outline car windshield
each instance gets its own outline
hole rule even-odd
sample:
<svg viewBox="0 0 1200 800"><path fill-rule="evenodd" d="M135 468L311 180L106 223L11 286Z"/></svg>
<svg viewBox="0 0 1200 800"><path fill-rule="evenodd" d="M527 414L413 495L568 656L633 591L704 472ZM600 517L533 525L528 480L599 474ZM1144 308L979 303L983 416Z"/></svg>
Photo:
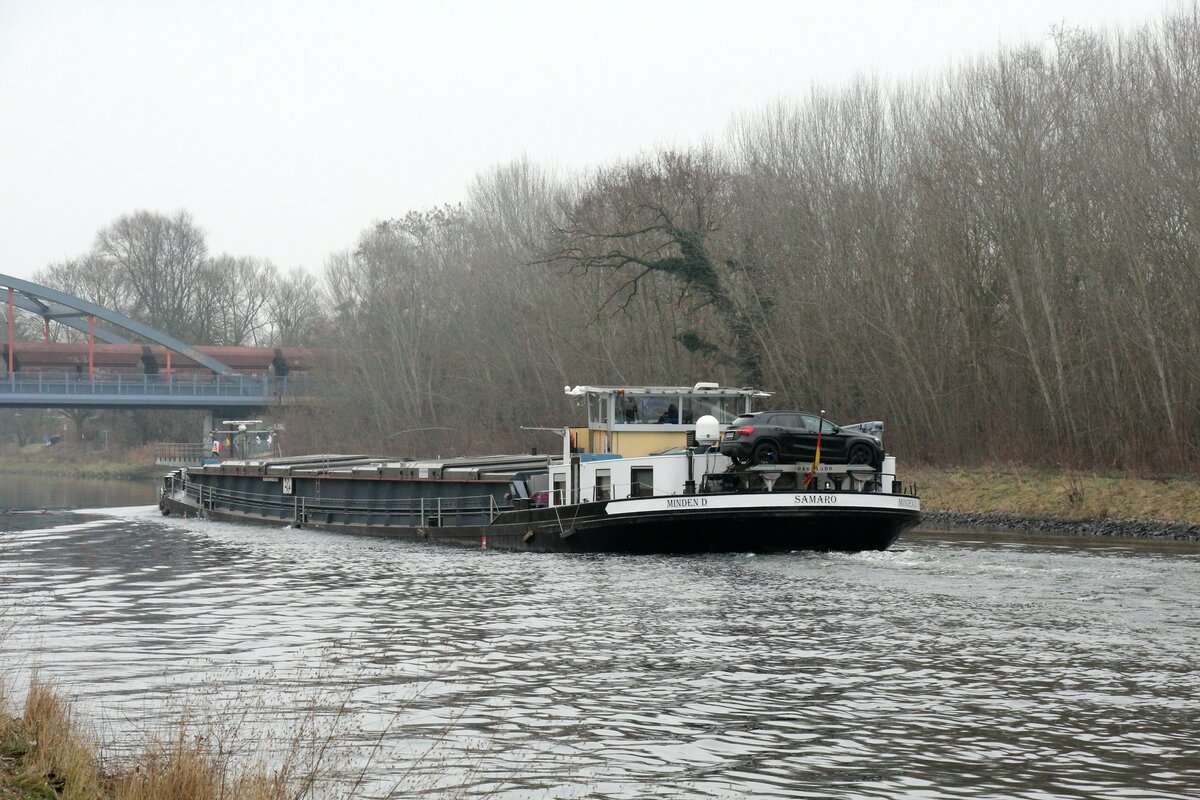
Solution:
<svg viewBox="0 0 1200 800"><path fill-rule="evenodd" d="M732 422L731 425L735 427L747 426L753 424L756 419L756 415L750 415L748 416L745 415L736 417Z"/></svg>

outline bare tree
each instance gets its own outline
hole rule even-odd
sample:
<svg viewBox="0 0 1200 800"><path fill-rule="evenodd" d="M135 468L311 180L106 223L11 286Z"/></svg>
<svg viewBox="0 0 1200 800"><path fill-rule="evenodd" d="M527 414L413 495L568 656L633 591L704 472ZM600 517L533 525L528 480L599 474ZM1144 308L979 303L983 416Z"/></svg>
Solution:
<svg viewBox="0 0 1200 800"><path fill-rule="evenodd" d="M123 216L98 233L93 253L117 274L128 297L130 309L136 317L155 328L183 338L195 338L196 330L203 330L202 317L212 310L200 307L197 278L204 264L207 250L203 233L195 226L187 212L181 211L171 217L140 210L133 215Z"/></svg>
<svg viewBox="0 0 1200 800"><path fill-rule="evenodd" d="M315 332L324 324L324 296L316 278L302 268L297 267L285 274L278 275L268 293L265 311L273 344L286 346L311 344Z"/></svg>
<svg viewBox="0 0 1200 800"><path fill-rule="evenodd" d="M671 281L678 292L677 302L691 304L692 311L709 308L724 325L730 338L728 349L693 328L676 332L674 339L689 350L707 353L724 352L730 360L736 355L747 382L762 383L764 355L753 328L761 321L736 302L733 286L741 272L752 271L755 265L740 261L730 252L714 255L712 250L731 196L732 174L714 150L706 149L693 152L663 152L651 161L636 162L599 172L577 198L561 211L562 221L553 226L548 242L535 262L586 274L600 271L610 277L611 289L600 305L628 314L646 285L659 278Z"/></svg>

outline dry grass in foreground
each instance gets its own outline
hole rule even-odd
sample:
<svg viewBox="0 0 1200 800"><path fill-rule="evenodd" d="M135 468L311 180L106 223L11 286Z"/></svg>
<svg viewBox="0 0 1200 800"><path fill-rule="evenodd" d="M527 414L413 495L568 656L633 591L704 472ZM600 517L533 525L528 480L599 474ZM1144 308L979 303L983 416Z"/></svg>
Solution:
<svg viewBox="0 0 1200 800"><path fill-rule="evenodd" d="M961 468L908 467L903 469L902 480L916 483L924 509L979 513L1007 513L1028 517L1057 517L1068 520L1113 519L1146 519L1200 524L1200 479L1193 477L1144 478L1015 466Z"/></svg>
<svg viewBox="0 0 1200 800"><path fill-rule="evenodd" d="M22 716L14 717L0 711L0 800L195 800L280 800L312 796L317 776L300 762L271 771L261 765L234 772L227 757L202 745L203 739L190 738L183 729L169 741L151 742L140 755L123 766L109 768L102 762L96 742L86 733L67 701L51 686L35 678L31 684ZM0 684L0 705L7 708L7 690Z"/></svg>

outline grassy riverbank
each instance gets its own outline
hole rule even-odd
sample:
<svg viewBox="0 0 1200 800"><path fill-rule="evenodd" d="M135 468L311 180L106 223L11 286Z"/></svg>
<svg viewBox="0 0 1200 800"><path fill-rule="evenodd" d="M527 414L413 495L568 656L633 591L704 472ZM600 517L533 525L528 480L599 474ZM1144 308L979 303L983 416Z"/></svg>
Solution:
<svg viewBox="0 0 1200 800"><path fill-rule="evenodd" d="M240 800L280 800L310 796L316 780L313 772L297 768L302 764L285 764L274 771L261 767L240 768L230 763L229 750L207 732L192 736L182 730L169 740L149 742L139 754L116 765L106 764L94 739L85 730L62 695L43 682L33 680L20 716L9 715L5 686L0 687L0 800L52 800L71 798L82 800L150 800L164 798L187 798L191 800L215 800L234 797Z"/></svg>
<svg viewBox="0 0 1200 800"><path fill-rule="evenodd" d="M949 511L979 514L1005 514L1035 518L1052 517L1071 520L1135 519L1200 524L1200 479L1195 476L1164 476L1155 478L999 465L985 467L955 468L909 467L904 469L902 479L916 483L925 510L932 511Z"/></svg>
<svg viewBox="0 0 1200 800"><path fill-rule="evenodd" d="M164 468L155 466L152 449L147 447L124 451L115 450L95 452L60 444L50 448L34 445L21 449L10 447L0 450L0 474L120 480L144 480L156 478L164 472Z"/></svg>

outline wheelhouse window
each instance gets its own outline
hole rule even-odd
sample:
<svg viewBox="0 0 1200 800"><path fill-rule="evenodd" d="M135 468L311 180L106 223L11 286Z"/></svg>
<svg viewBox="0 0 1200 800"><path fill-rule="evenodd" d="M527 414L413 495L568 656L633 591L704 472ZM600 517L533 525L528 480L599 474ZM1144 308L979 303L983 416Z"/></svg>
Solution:
<svg viewBox="0 0 1200 800"><path fill-rule="evenodd" d="M739 416L748 412L750 401L747 396L694 395L688 392L672 393L647 393L643 390L615 390L611 393L596 391L587 394L588 423L593 427L606 427L610 424L621 425L694 425L699 418L706 415L714 416L721 425L728 425Z"/></svg>
<svg viewBox="0 0 1200 800"><path fill-rule="evenodd" d="M608 394L590 393L587 396L588 422L590 426L607 425L608 421L609 407L612 398Z"/></svg>
<svg viewBox="0 0 1200 800"><path fill-rule="evenodd" d="M631 395L621 394L616 397L615 404L616 409L614 423L635 424L642 421L640 416L638 400Z"/></svg>
<svg viewBox="0 0 1200 800"><path fill-rule="evenodd" d="M647 395L640 398L637 404L637 422L644 424L678 424L679 414L679 396L655 395Z"/></svg>
<svg viewBox="0 0 1200 800"><path fill-rule="evenodd" d="M697 407L697 399L690 396L685 396L680 399L680 414L682 424L694 424L696 419L704 413L696 413Z"/></svg>
<svg viewBox="0 0 1200 800"><path fill-rule="evenodd" d="M714 417L722 424L728 424L745 412L745 403L742 397L696 397L691 400L690 409L693 422L701 416L710 415Z"/></svg>

